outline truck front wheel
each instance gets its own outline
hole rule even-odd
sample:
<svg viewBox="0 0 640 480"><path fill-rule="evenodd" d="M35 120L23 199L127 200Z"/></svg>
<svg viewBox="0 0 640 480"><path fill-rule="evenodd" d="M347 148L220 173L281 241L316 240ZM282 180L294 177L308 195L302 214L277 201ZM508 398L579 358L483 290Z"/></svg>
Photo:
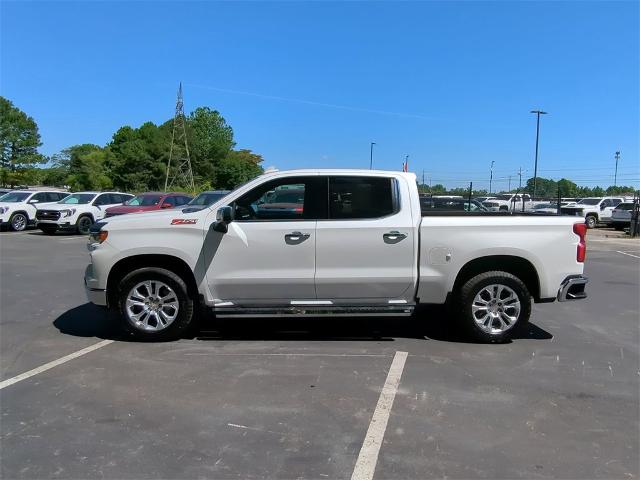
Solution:
<svg viewBox="0 0 640 480"><path fill-rule="evenodd" d="M464 331L476 340L483 342L491 342L498 343L507 341L527 324L531 313L531 296L525 284L518 278L510 273L499 271L490 271L475 276L464 283L455 296L453 308L458 322Z"/></svg>
<svg viewBox="0 0 640 480"><path fill-rule="evenodd" d="M126 275L120 283L118 295L119 307L125 331L137 339L147 341L160 341L178 339L189 326L193 318L194 302L189 296L186 284L180 277L171 271L161 268L149 267L135 270Z"/></svg>
<svg viewBox="0 0 640 480"><path fill-rule="evenodd" d="M595 215L588 215L586 218L585 222L588 228L591 229L596 227L598 219L597 218Z"/></svg>

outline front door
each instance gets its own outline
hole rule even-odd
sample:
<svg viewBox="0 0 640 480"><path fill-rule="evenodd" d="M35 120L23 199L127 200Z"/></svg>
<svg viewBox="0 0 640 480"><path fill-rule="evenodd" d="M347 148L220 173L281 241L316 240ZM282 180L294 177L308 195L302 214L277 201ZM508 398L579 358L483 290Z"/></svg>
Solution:
<svg viewBox="0 0 640 480"><path fill-rule="evenodd" d="M319 208L326 208L326 187L319 182L319 176L304 177L288 177L266 182L253 188L233 202L234 219L228 226L228 232L224 234L210 230L205 239L205 259L207 267L207 279L212 293L217 303L232 302L236 305L288 305L293 300L315 300L314 274L315 270L316 224Z"/></svg>
<svg viewBox="0 0 640 480"><path fill-rule="evenodd" d="M319 300L328 300L346 303L385 303L389 301L413 298L417 273L417 243L409 199L409 189L403 179L371 176L338 176L329 178L329 220L318 221L316 245L316 292Z"/></svg>

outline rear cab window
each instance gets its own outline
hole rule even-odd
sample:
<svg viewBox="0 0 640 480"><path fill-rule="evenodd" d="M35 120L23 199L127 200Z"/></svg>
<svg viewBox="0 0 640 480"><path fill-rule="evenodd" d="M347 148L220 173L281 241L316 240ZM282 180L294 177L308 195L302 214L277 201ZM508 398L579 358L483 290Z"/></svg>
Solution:
<svg viewBox="0 0 640 480"><path fill-rule="evenodd" d="M329 181L328 218L333 220L344 219L372 219L390 216L398 211L399 205L396 180L390 177L330 176Z"/></svg>

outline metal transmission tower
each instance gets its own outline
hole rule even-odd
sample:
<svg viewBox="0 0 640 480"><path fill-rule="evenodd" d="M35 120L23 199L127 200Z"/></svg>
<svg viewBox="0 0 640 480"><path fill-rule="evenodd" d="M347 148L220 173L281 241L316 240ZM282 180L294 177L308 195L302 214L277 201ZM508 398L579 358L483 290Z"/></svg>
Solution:
<svg viewBox="0 0 640 480"><path fill-rule="evenodd" d="M195 194L195 188L187 140L183 101L182 84L180 83L177 95L177 99L173 123L172 138L167 166L165 184L165 191L174 186L180 186L188 189Z"/></svg>

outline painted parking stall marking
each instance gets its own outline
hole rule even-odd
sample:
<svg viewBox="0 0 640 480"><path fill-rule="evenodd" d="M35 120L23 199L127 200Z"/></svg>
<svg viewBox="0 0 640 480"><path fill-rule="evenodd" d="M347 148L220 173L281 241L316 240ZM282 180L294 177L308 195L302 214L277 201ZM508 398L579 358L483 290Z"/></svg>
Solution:
<svg viewBox="0 0 640 480"><path fill-rule="evenodd" d="M639 258L640 260L640 255L635 255L637 254L621 251L617 251L615 252L624 255L630 256L635 258Z"/></svg>
<svg viewBox="0 0 640 480"><path fill-rule="evenodd" d="M104 340L83 349L77 351L53 361L49 362L29 371L0 382L0 390L19 382L22 381L60 365L110 344L114 342L113 340Z"/></svg>
<svg viewBox="0 0 640 480"><path fill-rule="evenodd" d="M402 374L408 353L398 351L396 352L383 387L362 446L352 475L351 480L371 480L374 474L380 450L395 397Z"/></svg>

